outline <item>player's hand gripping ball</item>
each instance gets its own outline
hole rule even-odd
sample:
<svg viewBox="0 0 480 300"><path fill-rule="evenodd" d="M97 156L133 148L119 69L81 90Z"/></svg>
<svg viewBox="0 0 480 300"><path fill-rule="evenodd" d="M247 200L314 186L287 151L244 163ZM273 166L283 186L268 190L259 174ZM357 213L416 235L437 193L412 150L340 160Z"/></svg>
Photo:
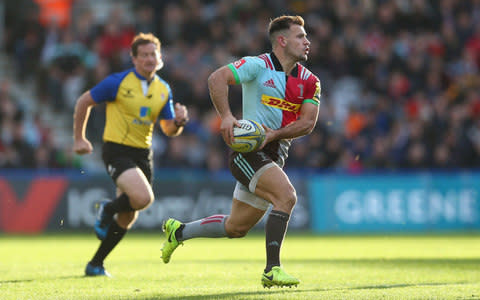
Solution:
<svg viewBox="0 0 480 300"><path fill-rule="evenodd" d="M240 123L240 127L234 127L233 130L234 138L234 142L230 145L229 145L232 150L243 153L255 151L261 146L264 141L265 137L265 132L264 128L260 124L255 121L251 120L246 120L238 120L238 123Z"/></svg>

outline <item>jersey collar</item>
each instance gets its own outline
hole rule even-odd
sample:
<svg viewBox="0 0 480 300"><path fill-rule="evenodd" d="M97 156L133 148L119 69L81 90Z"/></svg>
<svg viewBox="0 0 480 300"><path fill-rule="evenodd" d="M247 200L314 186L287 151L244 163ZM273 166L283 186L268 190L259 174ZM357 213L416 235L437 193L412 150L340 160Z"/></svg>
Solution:
<svg viewBox="0 0 480 300"><path fill-rule="evenodd" d="M272 51L270 54L270 56L272 61L275 69L276 71L280 71L282 72L284 71L281 65L281 64L276 56ZM296 64L292 71L291 72L290 76L297 77L298 77L298 63L296 63Z"/></svg>
<svg viewBox="0 0 480 300"><path fill-rule="evenodd" d="M138 73L135 68L132 68L132 69L134 73L137 77L138 78L141 80L144 80L148 82L148 80L143 76ZM152 81L155 79L156 75L154 75L154 78L153 76Z"/></svg>
<svg viewBox="0 0 480 300"><path fill-rule="evenodd" d="M132 69L134 73L137 77L138 78L141 80L147 80L146 78L138 73L134 67L133 69Z"/></svg>

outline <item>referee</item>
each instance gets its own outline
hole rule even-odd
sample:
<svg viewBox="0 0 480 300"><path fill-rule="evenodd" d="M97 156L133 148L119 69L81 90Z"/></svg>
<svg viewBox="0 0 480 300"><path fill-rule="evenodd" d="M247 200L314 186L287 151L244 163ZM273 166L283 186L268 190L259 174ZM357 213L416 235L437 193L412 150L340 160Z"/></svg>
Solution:
<svg viewBox="0 0 480 300"><path fill-rule="evenodd" d="M174 102L169 84L155 74L164 65L161 56L161 44L158 38L151 34L140 33L134 37L131 46L131 56L134 67L119 73L111 74L90 90L81 95L77 101L74 113L74 139L73 150L78 154L89 154L94 149L84 134L91 108L98 103L106 102L106 120L103 138L102 158L108 173L116 185L117 198L112 201L106 200L99 203L97 218L94 228L97 236L101 241L100 246L85 268L86 276L110 276L103 266L104 260L120 241L128 230L134 223L138 215L138 211L147 207L155 200L151 184L153 164L152 156L152 134L155 122L159 120L160 127L166 135L172 137L181 134L188 119L188 112L185 106Z"/></svg>

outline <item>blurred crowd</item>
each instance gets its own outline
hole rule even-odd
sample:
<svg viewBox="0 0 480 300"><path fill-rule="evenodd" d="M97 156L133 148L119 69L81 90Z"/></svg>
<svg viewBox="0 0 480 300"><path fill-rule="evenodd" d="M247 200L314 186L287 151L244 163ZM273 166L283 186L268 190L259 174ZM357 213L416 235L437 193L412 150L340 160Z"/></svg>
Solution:
<svg viewBox="0 0 480 300"><path fill-rule="evenodd" d="M219 120L208 97L207 78L214 69L246 55L256 55L271 51L266 32L269 20L283 14L298 14L304 17L311 49L306 66L321 79L322 85L321 107L317 127L311 135L294 140L286 167L318 170L327 168L359 172L370 169L459 169L480 167L480 0L474 0L249 0L164 0L108 1L70 0L20 0L6 2L5 50L15 67L0 86L0 168L80 168L86 159L71 154L71 144L56 145L48 122L42 122L37 115L26 117L25 110L9 92L9 80L19 84L35 82L35 100L39 106L50 106L56 113L71 115L77 98L84 91L92 87L110 73L131 67L129 52L131 39L137 32L152 32L160 38L165 67L157 73L171 85L175 100L188 105L191 120L182 136L171 139L164 137L157 129L154 143L156 167L176 167L203 168L213 171L227 168L226 147L218 134ZM98 105L92 113L88 128L88 138L100 144L104 120L104 107ZM237 117L241 117L241 88L235 85L230 92L230 102ZM109 8L106 16L99 16L99 5Z"/></svg>

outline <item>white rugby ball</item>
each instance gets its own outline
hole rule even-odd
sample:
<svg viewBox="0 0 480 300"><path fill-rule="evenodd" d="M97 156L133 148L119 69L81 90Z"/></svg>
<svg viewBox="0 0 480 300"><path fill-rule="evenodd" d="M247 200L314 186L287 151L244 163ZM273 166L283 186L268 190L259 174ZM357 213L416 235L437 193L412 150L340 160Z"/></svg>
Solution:
<svg viewBox="0 0 480 300"><path fill-rule="evenodd" d="M251 120L242 119L237 121L240 123L240 127L234 127L233 130L234 137L234 141L229 147L234 151L243 153L250 152L257 150L262 144L265 138L265 132L264 128L260 124L255 121Z"/></svg>

